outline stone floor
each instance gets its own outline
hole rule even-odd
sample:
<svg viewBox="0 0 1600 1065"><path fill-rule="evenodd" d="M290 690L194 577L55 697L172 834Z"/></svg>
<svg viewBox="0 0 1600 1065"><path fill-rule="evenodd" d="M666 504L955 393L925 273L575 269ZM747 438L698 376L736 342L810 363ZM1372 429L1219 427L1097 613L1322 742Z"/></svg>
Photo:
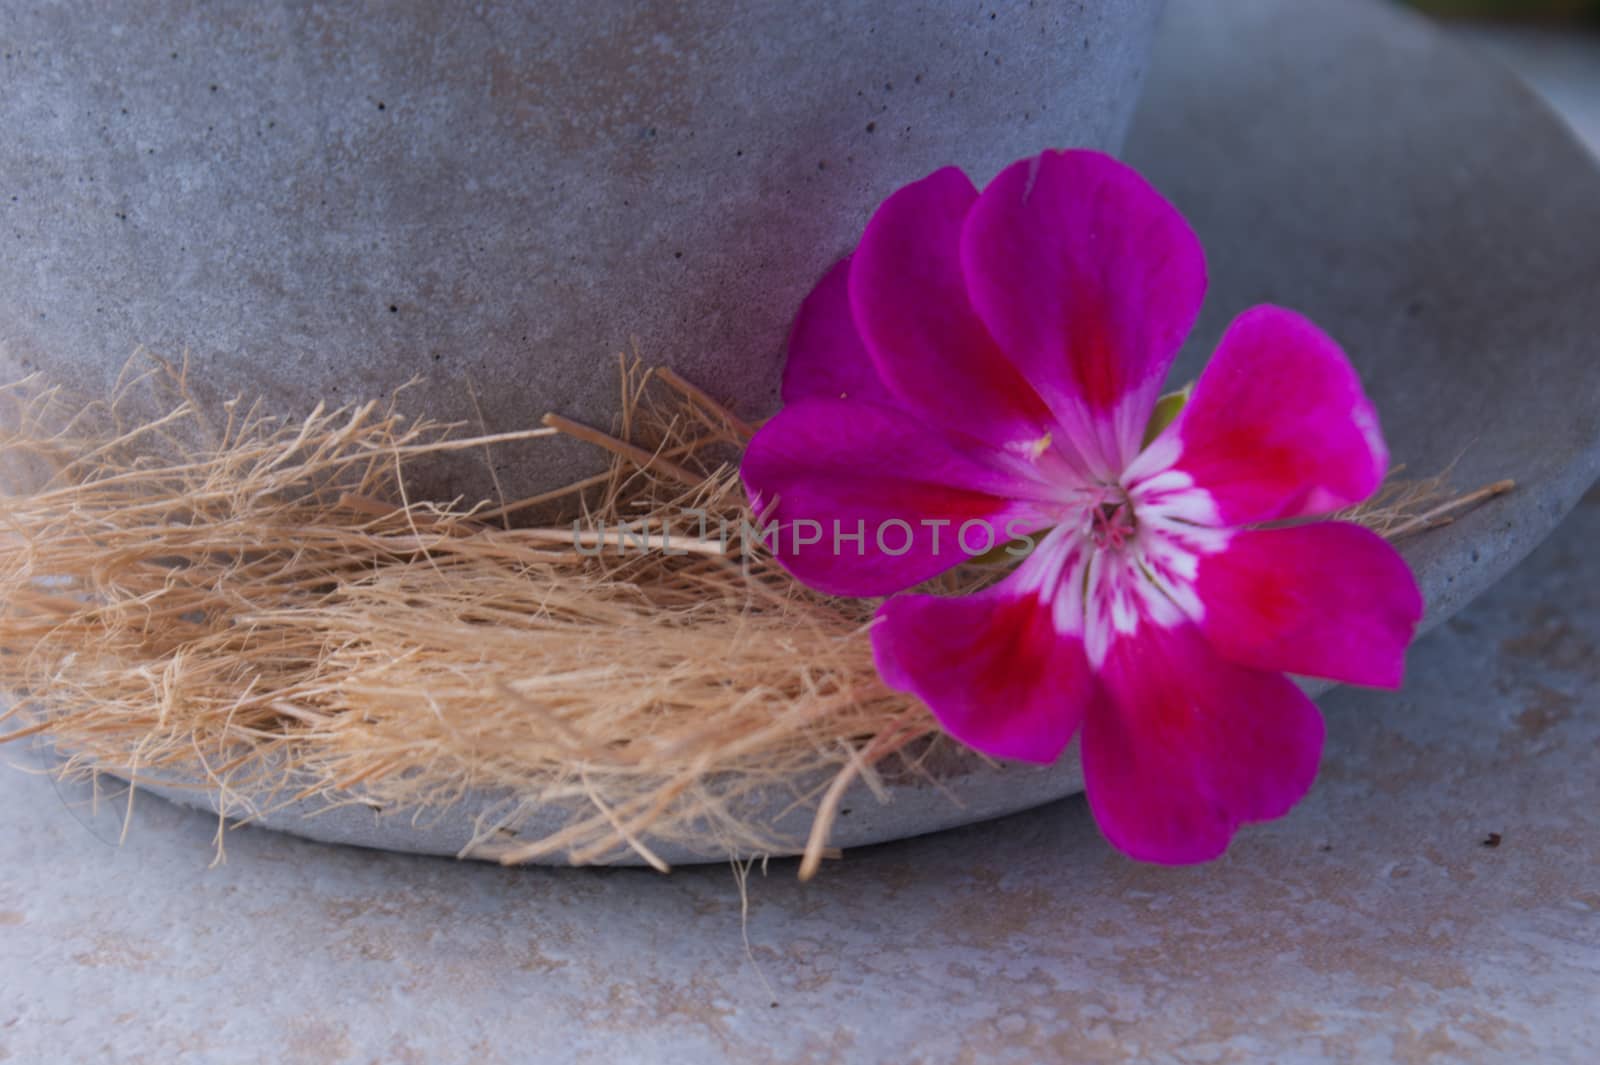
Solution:
<svg viewBox="0 0 1600 1065"><path fill-rule="evenodd" d="M146 798L125 813L37 775L0 771L0 1059L26 1063L129 1062L812 1062L1600 1061L1600 772L1600 496L1591 496L1540 551L1498 587L1415 648L1404 695L1340 692L1326 699L1329 751L1316 791L1285 821L1247 831L1223 862L1188 871L1137 866L1108 851L1077 798L988 825L853 853L804 887L785 861L749 878L747 913L730 870L509 870L322 846L258 831L229 834L225 864L212 866L214 822ZM1581 128L1600 133L1600 42L1589 42L1586 67L1547 38L1496 36L1485 43L1523 64ZM0 752L22 768L37 768L33 751Z"/></svg>

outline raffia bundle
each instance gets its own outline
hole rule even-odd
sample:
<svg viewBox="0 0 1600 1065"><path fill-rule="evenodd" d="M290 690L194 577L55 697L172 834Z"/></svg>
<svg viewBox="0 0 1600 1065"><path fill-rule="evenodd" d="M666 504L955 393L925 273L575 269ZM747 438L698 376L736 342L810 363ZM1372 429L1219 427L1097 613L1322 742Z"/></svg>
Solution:
<svg viewBox="0 0 1600 1065"><path fill-rule="evenodd" d="M782 573L751 534L735 466L751 428L677 375L624 364L619 424L606 434L550 415L533 431L471 437L455 426L404 419L392 399L276 419L238 400L211 412L189 397L184 370L163 365L124 387L170 389L172 413L152 423L126 425L119 401L79 407L32 380L10 387L0 459L8 486L0 539L0 688L12 694L8 739L44 735L61 754L60 772L189 781L225 794L229 816L246 819L273 804L313 798L415 812L443 809L476 792L511 796L461 847L511 864L561 854L576 862L605 861L626 847L663 869L647 840L673 840L732 855L791 852L799 843L752 819L750 796L789 793L796 807L816 810L806 848L808 873L826 851L827 829L846 783L884 771L909 772L941 742L926 708L881 686L864 633L874 604L815 595ZM610 451L609 472L528 501L423 501L406 492L410 464L441 453L526 447L561 432ZM1394 489L1356 516L1392 538L1427 527L1504 484L1437 507L1437 484ZM571 812L561 831L530 841L504 842L503 825L551 804ZM529 527L512 520L557 505L579 515L577 526ZM946 580L950 587L993 579L994 571L972 566Z"/></svg>

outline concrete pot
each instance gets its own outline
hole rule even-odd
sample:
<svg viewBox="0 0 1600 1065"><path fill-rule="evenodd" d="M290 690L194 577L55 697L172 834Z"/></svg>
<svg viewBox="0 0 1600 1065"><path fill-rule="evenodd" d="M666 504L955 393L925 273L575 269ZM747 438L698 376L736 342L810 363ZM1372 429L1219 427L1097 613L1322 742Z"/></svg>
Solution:
<svg viewBox="0 0 1600 1065"><path fill-rule="evenodd" d="M320 401L381 397L415 376L426 381L412 405L438 418L482 420L491 432L525 427L549 409L605 426L615 410L614 353L635 347L651 361L670 363L750 415L774 408L784 335L799 300L828 264L852 246L873 206L900 184L952 163L983 180L1013 159L1052 145L1119 149L1137 97L1162 0L973 4L951 0L693 0L687 3L503 0L474 4L93 2L0 7L0 239L0 372L38 370L99 396L138 346L193 357L199 383L213 394L255 393L286 414ZM576 447L537 445L496 454L505 491L518 496L564 482L594 456ZM427 473L421 494L489 493L486 460L467 455Z"/></svg>
<svg viewBox="0 0 1600 1065"><path fill-rule="evenodd" d="M1193 221L1207 249L1212 281L1202 319L1169 380L1193 380L1234 314L1269 300L1304 310L1343 342L1377 403L1394 457L1418 478L1448 470L1458 490L1514 477L1517 490L1401 545L1429 602L1425 627L1438 626L1505 573L1546 537L1600 473L1600 169L1568 129L1511 76L1389 2L1307 4L1302 0L1173 0L1127 154ZM937 778L892 780L884 804L862 785L847 795L830 841L843 848L901 838L1028 808L1082 790L1081 766L1073 749L1054 766L990 765L972 755L933 767ZM253 822L326 841L429 853L458 854L488 824L520 839L538 839L562 828L573 812L553 805L508 818L511 796L474 792L446 812L374 811L354 802L331 809L318 800L273 809ZM825 780L774 789L768 805L752 804L751 817L803 840L812 812L794 806L795 794L817 793ZM270 804L178 783L152 789L175 800L239 816ZM651 838L657 853L673 863L726 858L714 848L691 849ZM1411 712L1402 694L1388 706L1401 717ZM1329 775L1345 773L1330 747Z"/></svg>

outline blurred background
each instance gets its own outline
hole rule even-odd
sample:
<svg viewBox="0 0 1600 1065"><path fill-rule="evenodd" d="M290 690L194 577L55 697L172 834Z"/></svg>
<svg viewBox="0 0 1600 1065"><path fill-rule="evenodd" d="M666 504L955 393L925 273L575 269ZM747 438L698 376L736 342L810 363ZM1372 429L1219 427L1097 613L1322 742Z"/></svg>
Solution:
<svg viewBox="0 0 1600 1065"><path fill-rule="evenodd" d="M1460 17L1557 22L1567 20L1600 20L1600 0L1412 0L1412 5L1432 14L1449 17Z"/></svg>
<svg viewBox="0 0 1600 1065"><path fill-rule="evenodd" d="M1600 0L1406 0L1409 6L1446 21L1456 35L1467 40L1509 65L1556 109L1596 153L1600 155Z"/></svg>

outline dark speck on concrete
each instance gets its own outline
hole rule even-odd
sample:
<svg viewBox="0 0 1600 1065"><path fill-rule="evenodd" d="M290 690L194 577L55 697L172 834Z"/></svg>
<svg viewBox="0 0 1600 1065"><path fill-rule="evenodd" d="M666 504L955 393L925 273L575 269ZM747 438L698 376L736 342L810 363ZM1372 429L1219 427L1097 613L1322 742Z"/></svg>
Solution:
<svg viewBox="0 0 1600 1065"><path fill-rule="evenodd" d="M1495 848L1499 847L1502 841L1502 834L1498 832L1489 832L1482 841L1481 845L1487 848Z"/></svg>
<svg viewBox="0 0 1600 1065"><path fill-rule="evenodd" d="M871 133L875 132L876 128L876 122L868 122L865 128L867 133Z"/></svg>
<svg viewBox="0 0 1600 1065"><path fill-rule="evenodd" d="M388 308L390 313L398 313L398 309L397 305L390 304Z"/></svg>

